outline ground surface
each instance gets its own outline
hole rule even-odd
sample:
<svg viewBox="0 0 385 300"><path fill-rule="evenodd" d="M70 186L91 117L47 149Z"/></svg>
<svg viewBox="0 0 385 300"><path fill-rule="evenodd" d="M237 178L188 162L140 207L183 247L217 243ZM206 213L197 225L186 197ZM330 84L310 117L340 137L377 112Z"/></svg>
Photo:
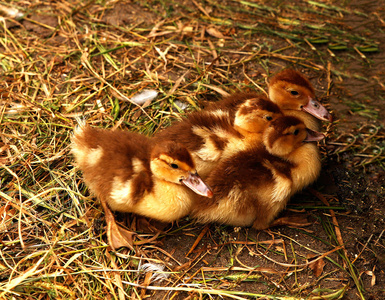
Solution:
<svg viewBox="0 0 385 300"><path fill-rule="evenodd" d="M0 1L3 18L0 23L0 130L0 184L0 298L9 299L195 299L248 298L281 299L385 299L385 175L384 171L385 147L385 51L385 7L381 1L229 1L59 1ZM70 134L79 116L85 115L93 126L128 129L150 135L178 119L179 115L205 106L206 102L218 100L222 94L243 90L266 89L265 78L287 66L295 67L308 76L315 87L317 95L335 117L333 124L325 124L326 142L320 145L323 157L323 172L316 184L293 198L284 215L297 214L311 224L302 228L279 227L264 231L215 225L198 225L187 218L172 226L168 225L154 243L137 246L136 254L122 250L117 253L111 252L106 243L103 213L84 185L69 153ZM160 91L156 102L144 104L143 111L126 99L144 89ZM137 272L148 261L164 267L163 280L150 282L150 273ZM9 8L19 9L22 18L9 16ZM137 224L131 215L131 228ZM118 215L119 220L126 220L128 216ZM188 105L183 113L181 103Z"/></svg>

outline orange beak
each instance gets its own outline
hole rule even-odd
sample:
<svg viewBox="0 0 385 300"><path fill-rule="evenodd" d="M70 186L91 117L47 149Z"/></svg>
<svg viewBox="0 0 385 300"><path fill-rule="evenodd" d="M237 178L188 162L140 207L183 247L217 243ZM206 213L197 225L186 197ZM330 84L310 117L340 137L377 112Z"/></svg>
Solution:
<svg viewBox="0 0 385 300"><path fill-rule="evenodd" d="M304 106L302 106L302 110L303 110L317 118L326 121L332 121L332 116L323 105L319 102L311 98L310 97L308 104Z"/></svg>
<svg viewBox="0 0 385 300"><path fill-rule="evenodd" d="M194 173L190 173L188 177L186 179L182 179L181 182L191 189L193 191L199 195L205 196L210 198L213 197L213 193L210 187L206 184L203 181L197 173L193 174Z"/></svg>
<svg viewBox="0 0 385 300"><path fill-rule="evenodd" d="M312 130L308 128L306 128L307 132L307 136L304 142L308 142L317 141L321 140L325 138L325 135L322 133L315 131Z"/></svg>

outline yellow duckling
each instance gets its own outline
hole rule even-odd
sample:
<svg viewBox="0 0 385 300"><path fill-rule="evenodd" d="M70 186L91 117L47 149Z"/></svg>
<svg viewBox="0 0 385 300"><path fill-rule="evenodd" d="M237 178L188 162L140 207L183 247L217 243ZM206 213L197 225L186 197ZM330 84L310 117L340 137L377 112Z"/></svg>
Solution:
<svg viewBox="0 0 385 300"><path fill-rule="evenodd" d="M167 141L154 144L152 140L142 135L124 131L115 131L93 128L84 124L77 127L72 138L72 152L75 157L78 167L82 170L84 179L91 192L95 194L102 204L106 217L108 239L110 246L114 249L124 246L132 248L132 237L133 233L118 226L111 211L130 212L165 222L172 222L190 213L192 202L192 194L196 193L205 197L212 197L212 192L197 174L194 162L188 150L178 143Z"/></svg>
<svg viewBox="0 0 385 300"><path fill-rule="evenodd" d="M313 87L307 78L297 71L292 69L286 69L273 76L268 82L268 91L269 99L277 105L285 115L290 115L298 117L305 123L306 127L315 131L320 131L321 125L319 120L332 121L332 116L321 103L315 100L315 95ZM208 106L207 111L213 111L213 113L229 113L231 119L235 118L235 113L238 108L243 102L253 98L260 97L258 93L252 92L247 93L236 93L225 98Z"/></svg>
<svg viewBox="0 0 385 300"><path fill-rule="evenodd" d="M291 196L317 179L321 169L321 164L318 149L314 144L307 142L321 140L325 135L307 129L302 121L295 117L289 116L284 116L272 122L263 135L263 143L252 144L245 150L240 151L232 156L220 162L210 174L206 180L213 190L214 198L207 200L195 195L196 200L192 208L191 215L200 222L216 222L236 226L252 226L257 229L266 229L276 216L285 206Z"/></svg>
<svg viewBox="0 0 385 300"><path fill-rule="evenodd" d="M187 148L191 153L196 163L198 172L204 178L210 173L218 162L247 147L250 142L257 139L261 140L263 131L269 123L283 115L278 106L262 95L254 94L246 99L242 98L243 94L234 94L231 99L231 104L233 109L212 109L191 113L183 120L174 124L154 136L155 140L159 141L166 140L179 142Z"/></svg>
<svg viewBox="0 0 385 300"><path fill-rule="evenodd" d="M332 121L332 116L321 103L315 100L315 95L313 87L307 78L297 71L292 69L286 69L273 76L268 82L268 90L269 98L280 107L284 114L298 117L305 123L306 127L315 131L319 131L321 127L319 120L328 121Z"/></svg>

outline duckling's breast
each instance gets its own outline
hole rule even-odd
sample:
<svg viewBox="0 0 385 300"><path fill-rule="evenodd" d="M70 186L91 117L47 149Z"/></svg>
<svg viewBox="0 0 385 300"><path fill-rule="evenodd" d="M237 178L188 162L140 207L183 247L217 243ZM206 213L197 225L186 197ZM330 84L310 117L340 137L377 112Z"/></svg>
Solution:
<svg viewBox="0 0 385 300"><path fill-rule="evenodd" d="M301 190L315 181L319 177L321 169L321 160L319 150L316 144L312 143L306 143L296 150L292 155L291 160L296 163L292 170L293 184L293 188L292 195L297 192Z"/></svg>
<svg viewBox="0 0 385 300"><path fill-rule="evenodd" d="M164 181L155 181L153 189L151 193L147 193L142 199L133 206L131 212L165 222L171 222L179 219L187 215L191 211L193 192L184 186Z"/></svg>

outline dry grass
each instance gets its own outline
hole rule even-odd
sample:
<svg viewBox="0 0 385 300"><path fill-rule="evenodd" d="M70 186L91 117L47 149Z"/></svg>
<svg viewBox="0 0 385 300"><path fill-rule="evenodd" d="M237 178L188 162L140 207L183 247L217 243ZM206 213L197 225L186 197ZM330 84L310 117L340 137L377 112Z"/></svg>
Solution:
<svg viewBox="0 0 385 300"><path fill-rule="evenodd" d="M263 233L220 226L202 227L187 219L171 227L157 239L164 244L151 243L137 246L137 252L111 252L107 245L101 208L88 193L69 153L70 136L77 117L84 116L95 126L136 131L149 135L177 120L186 112L195 110L225 94L240 90L264 90L265 77L285 66L296 66L313 79L319 95L326 99L334 88L331 80L352 77L351 73L335 67L341 60L360 59L366 64L371 52L378 52L378 42L342 26L343 16L370 17L358 9L349 9L313 1L276 7L244 1L143 1L122 3L115 1L74 1L62 2L17 0L8 3L0 2L2 12L11 6L24 14L19 20L5 16L0 21L0 120L1 124L0 157L0 237L0 298L5 299L163 299L247 299L252 298L275 299L338 299L348 292L364 300L366 294L361 277L367 277L376 285L375 270L357 270L354 263L372 242L383 250L384 242L382 235L371 238L356 258L344 249L344 241L338 225L338 217L346 212L346 208L335 201L335 195L306 194L306 199L292 208L304 208L316 218L319 232L308 229L271 230ZM382 130L378 125L359 126L359 132L332 135L333 127L328 128L331 148L322 147L331 157L339 159L343 153L350 152L358 157L353 166L383 165L385 140ZM130 97L146 89L159 91L156 101L139 106L131 103ZM363 117L373 120L378 116L375 109L353 101L349 105ZM151 281L151 273L160 275L159 281ZM162 269L149 270L147 263L151 263ZM348 55L343 58L337 50L347 50ZM369 140L372 148L364 146ZM188 105L184 112L181 103Z"/></svg>

